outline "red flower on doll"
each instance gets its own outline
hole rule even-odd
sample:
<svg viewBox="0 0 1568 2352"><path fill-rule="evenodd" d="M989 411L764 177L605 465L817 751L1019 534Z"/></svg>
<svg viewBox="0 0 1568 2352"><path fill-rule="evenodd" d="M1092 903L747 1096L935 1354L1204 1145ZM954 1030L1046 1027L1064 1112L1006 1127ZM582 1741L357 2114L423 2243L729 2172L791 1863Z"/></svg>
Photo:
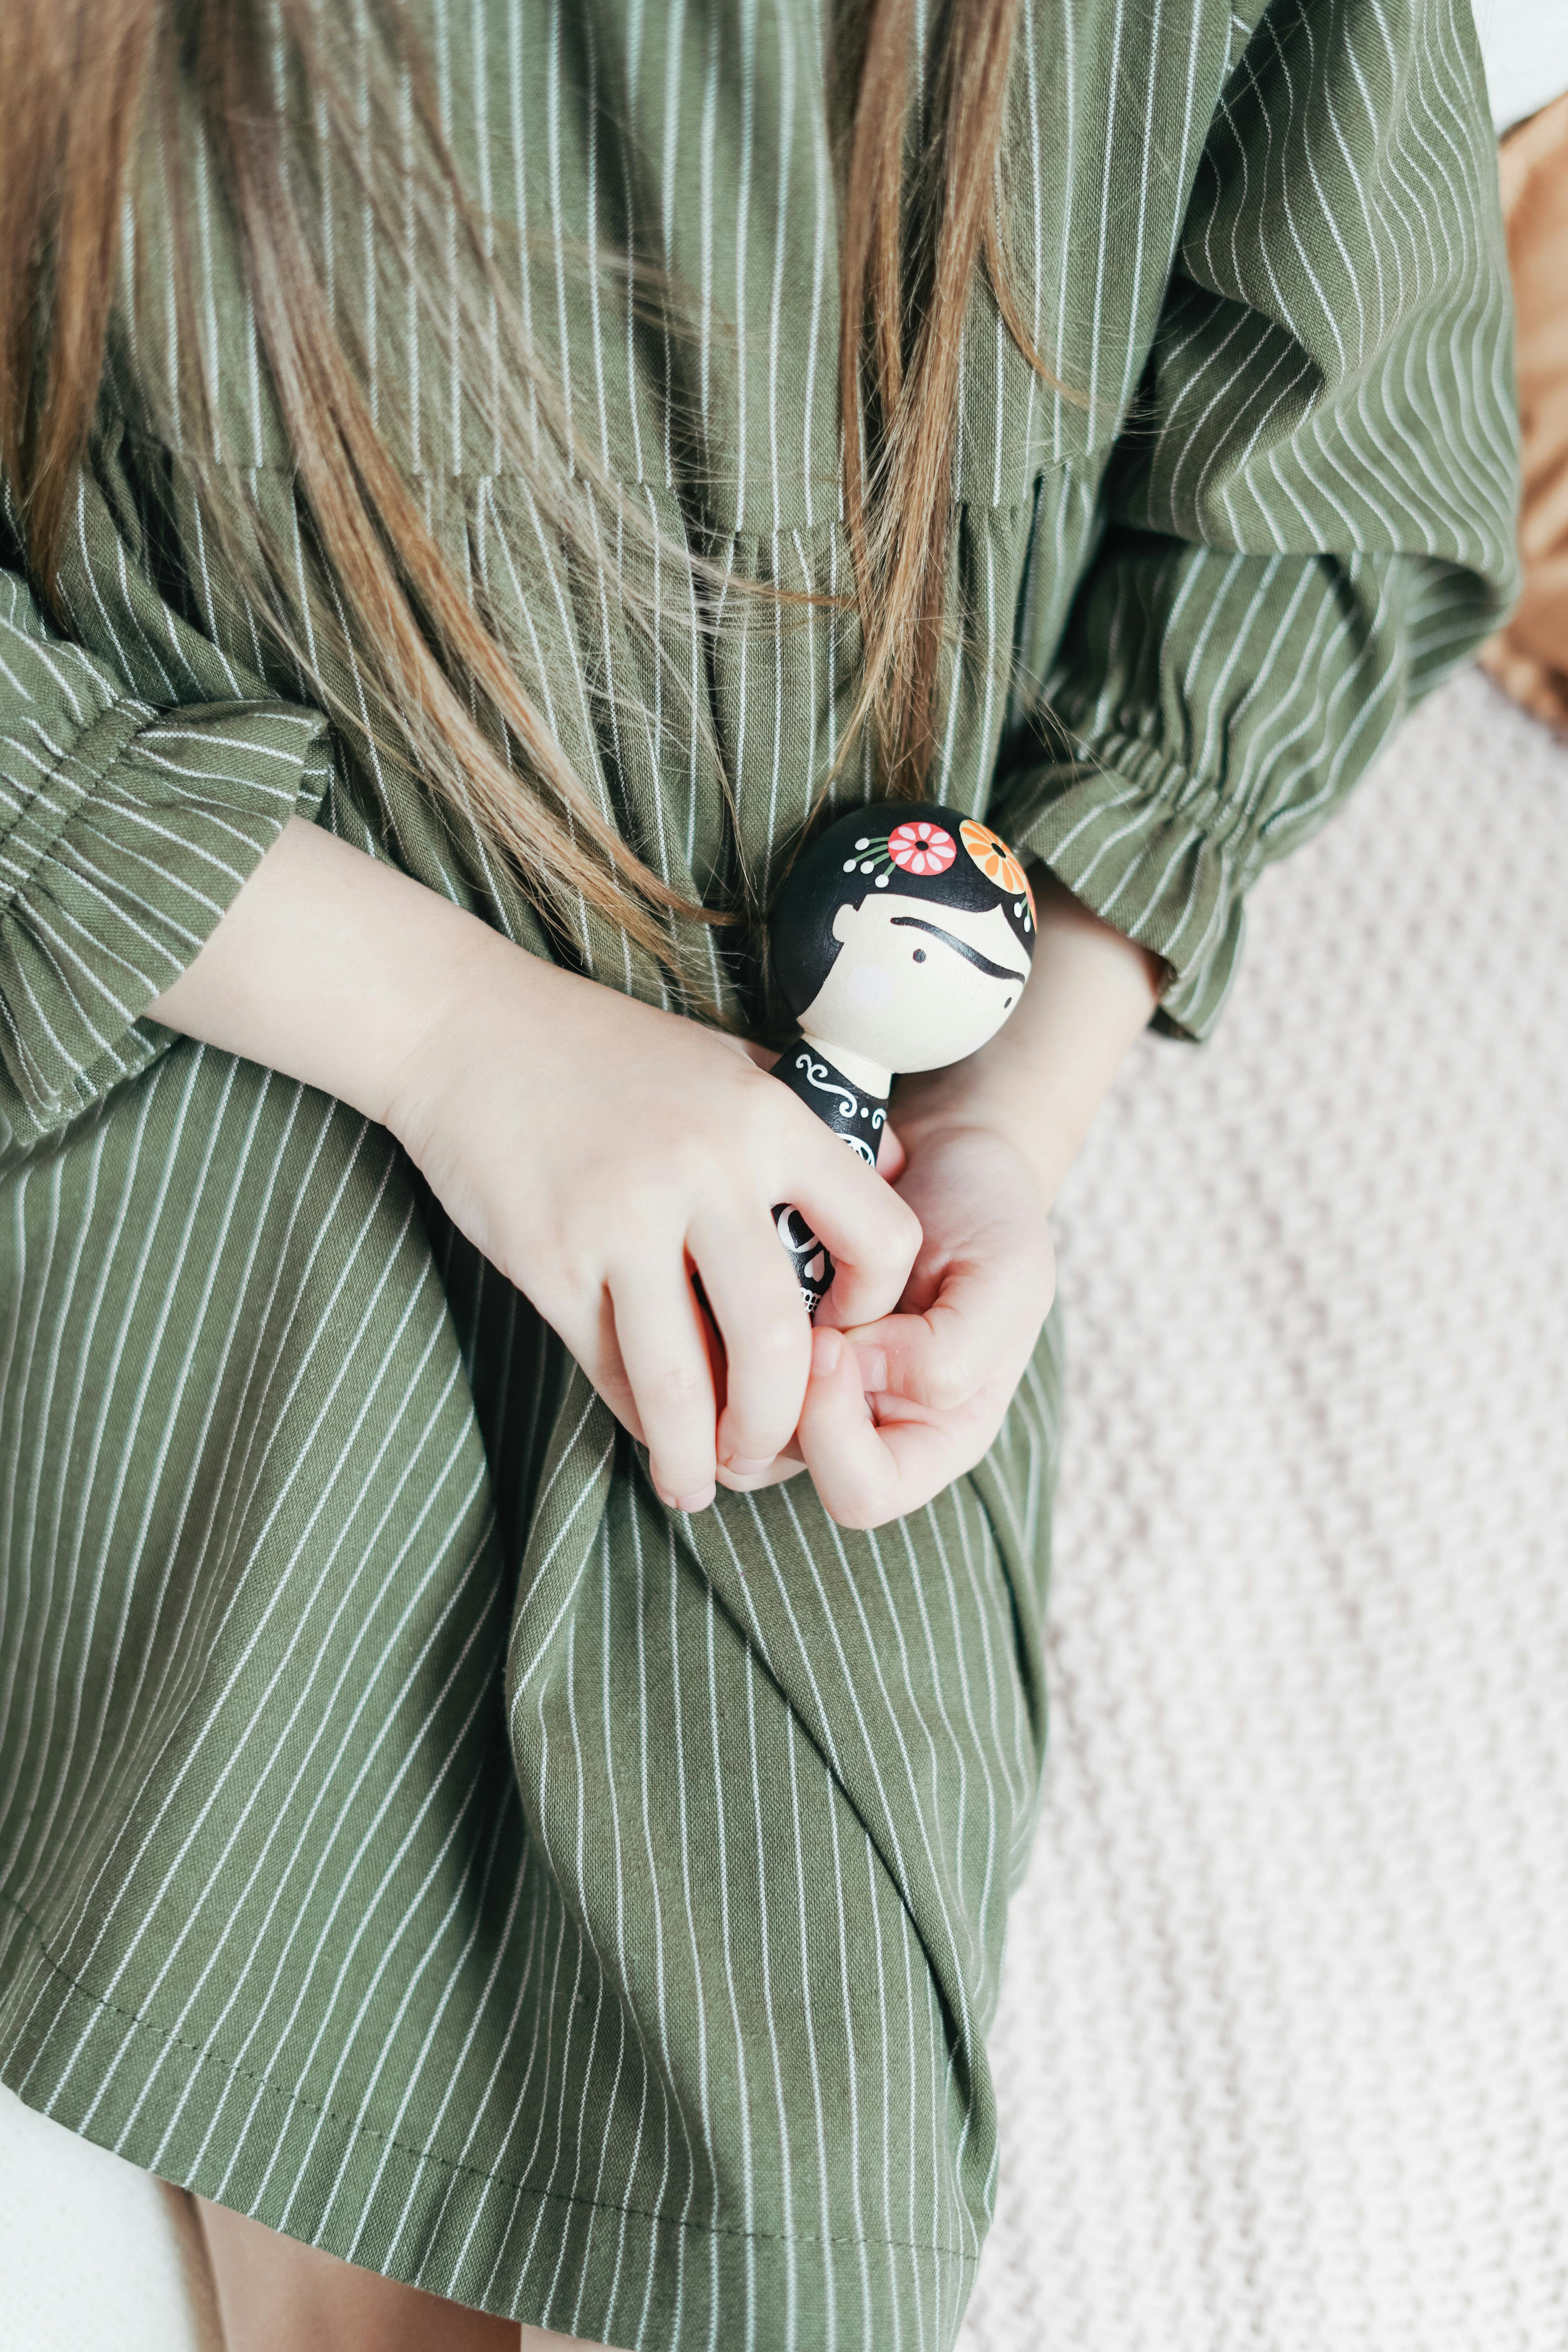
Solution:
<svg viewBox="0 0 1568 2352"><path fill-rule="evenodd" d="M888 837L888 852L895 866L921 877L943 873L954 861L957 848L951 835L942 828L924 820L906 822L893 828Z"/></svg>

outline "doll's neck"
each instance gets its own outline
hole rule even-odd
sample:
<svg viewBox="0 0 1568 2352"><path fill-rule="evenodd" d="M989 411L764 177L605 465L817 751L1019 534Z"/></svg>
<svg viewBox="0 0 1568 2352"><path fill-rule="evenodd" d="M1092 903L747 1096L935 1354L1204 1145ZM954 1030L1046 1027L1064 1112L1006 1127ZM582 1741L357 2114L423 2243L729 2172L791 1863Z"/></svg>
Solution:
<svg viewBox="0 0 1568 2352"><path fill-rule="evenodd" d="M803 1041L826 1058L847 1079L874 1099L885 1101L890 1094L893 1074L889 1069L849 1049L803 1031Z"/></svg>

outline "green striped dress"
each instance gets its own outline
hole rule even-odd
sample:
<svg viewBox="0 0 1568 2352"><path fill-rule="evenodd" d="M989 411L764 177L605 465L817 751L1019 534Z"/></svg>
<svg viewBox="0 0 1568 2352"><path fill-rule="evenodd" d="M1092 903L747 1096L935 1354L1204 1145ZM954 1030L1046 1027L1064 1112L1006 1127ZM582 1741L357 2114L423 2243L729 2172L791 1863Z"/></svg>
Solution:
<svg viewBox="0 0 1568 2352"><path fill-rule="evenodd" d="M448 2297L645 2352L936 2352L952 2341L988 2221L999 2151L984 2042L1045 1739L1041 1633L1060 1369L1053 1323L988 1459L906 1522L847 1535L799 1481L685 1520L660 1507L638 1454L529 1307L455 1234L387 1136L338 1103L146 1019L291 813L301 812L547 952L539 922L478 841L453 835L407 768L321 713L355 701L353 658L314 692L225 575L207 508L216 467L306 555L307 529L229 230L196 156L190 182L216 446L194 451L169 423L178 330L154 267L159 188L140 189L100 419L66 537L64 634L47 624L21 571L14 508L0 525L0 2074L25 2100L122 2156L294 2235ZM1465 0L1023 0L1005 152L1010 243L1026 320L1079 399L1032 375L979 286L967 318L949 594L963 644L942 676L936 793L996 824L1169 965L1162 1023L1201 1037L1230 985L1251 878L1327 818L1409 706L1493 627L1512 590L1513 435L1505 284L1479 63ZM752 581L841 593L850 576L838 493L837 228L819 0L421 0L439 109L478 203L521 232L518 293L608 472L658 529ZM529 685L614 824L675 887L724 906L769 888L830 765L857 688L858 639L842 611L737 595L716 616L666 582L663 659L558 560L529 491L441 373L396 244L329 174L333 267L372 312L371 389L436 535L530 657ZM679 333L574 256L598 244L656 262L689 306ZM584 912L577 959L604 982L656 996L658 976ZM763 1023L755 956L715 933L710 983L732 1013Z"/></svg>

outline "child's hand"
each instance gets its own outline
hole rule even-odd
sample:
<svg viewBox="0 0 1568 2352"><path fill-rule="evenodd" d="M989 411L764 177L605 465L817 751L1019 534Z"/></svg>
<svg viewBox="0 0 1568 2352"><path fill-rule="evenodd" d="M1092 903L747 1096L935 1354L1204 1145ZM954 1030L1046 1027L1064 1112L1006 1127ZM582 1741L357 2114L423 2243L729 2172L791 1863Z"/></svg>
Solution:
<svg viewBox="0 0 1568 2352"><path fill-rule="evenodd" d="M837 1268L834 1297L856 1320L874 1321L897 1305L921 1237L915 1213L734 1040L537 961L500 943L476 943L472 980L426 1034L393 1087L386 1119L462 1232L539 1307L624 1424L648 1445L654 1483L668 1504L698 1510L710 1501L721 1465L729 1485L763 1484L799 1421L811 1364L811 1328L770 1212L781 1201L796 1206L832 1251ZM722 1410L692 1272L700 1276L724 1354Z"/></svg>
<svg viewBox="0 0 1568 2352"><path fill-rule="evenodd" d="M796 1427L810 1370L811 1331L771 1210L786 1200L808 1217L838 1262L838 1295L856 1318L873 1320L896 1306L921 1237L913 1213L738 1043L535 959L398 870L296 817L281 831L186 971L148 1008L159 1022L331 1092L396 1133L458 1225L540 1308L626 1426L649 1444L655 1482L665 1498L694 1509L710 1500L719 1460L742 1464L738 1483L763 1477ZM727 1360L727 1397L719 1410L710 1332L692 1286L700 1273Z"/></svg>
<svg viewBox="0 0 1568 2352"><path fill-rule="evenodd" d="M994 1434L1052 1295L1046 1209L1126 1045L1149 1019L1160 968L1041 875L1034 974L1016 1013L970 1061L899 1087L899 1124L909 1161L892 1185L870 1171L737 1043L531 958L408 877L296 817L285 825L185 972L146 1008L158 1022L332 1093L397 1134L460 1229L538 1306L627 1427L648 1443L658 1491L685 1508L705 1505L721 1468L728 1485L766 1484L798 1449L835 1517L866 1526L912 1509L980 1458ZM800 1208L838 1262L816 1345L770 1212L784 1200ZM727 1394L719 1406L711 1338L690 1279L700 1273L727 1360Z"/></svg>
<svg viewBox="0 0 1568 2352"><path fill-rule="evenodd" d="M896 1188L918 1216L924 1236L897 1314L872 1321L832 1294L819 1318L813 1374L796 1441L829 1513L846 1525L873 1526L918 1507L978 1461L992 1443L1035 1343L1055 1288L1047 1210L1127 1047L1150 1019L1163 975L1157 960L1091 915L1046 873L1037 870L1038 922L1032 975L1016 1013L986 1046L962 1065L900 1083L894 1106L908 1159ZM886 1376L876 1380L876 1350L882 1351ZM823 1324L844 1328L849 1347Z"/></svg>
<svg viewBox="0 0 1568 2352"><path fill-rule="evenodd" d="M811 1381L800 1422L798 1447L829 1515L847 1527L872 1527L916 1509L979 1461L994 1441L1053 1299L1054 1260L1044 1198L1023 1156L1003 1132L973 1124L923 1121L910 1127L898 1192L915 1212L924 1235L897 1313L858 1323L833 1293L817 1318Z"/></svg>

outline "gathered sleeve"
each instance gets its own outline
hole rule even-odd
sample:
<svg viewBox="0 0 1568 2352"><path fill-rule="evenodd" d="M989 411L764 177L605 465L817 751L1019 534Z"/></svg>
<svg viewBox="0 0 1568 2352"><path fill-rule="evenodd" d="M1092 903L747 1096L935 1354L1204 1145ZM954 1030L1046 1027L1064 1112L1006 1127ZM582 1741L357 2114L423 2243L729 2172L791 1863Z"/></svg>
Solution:
<svg viewBox="0 0 1568 2352"><path fill-rule="evenodd" d="M75 565L72 604L91 604L93 625L81 643L54 629L19 572L0 569L0 1130L36 1135L63 1123L153 1058L169 1035L144 1016L151 1003L187 968L257 863L293 814L314 814L332 775L328 724L318 711L271 698L166 605L114 539L101 501L83 496L83 561Z"/></svg>
<svg viewBox="0 0 1568 2352"><path fill-rule="evenodd" d="M1240 951L1245 891L1262 866L1309 836L1344 797L1412 701L1443 677L1500 623L1515 592L1516 435L1507 269L1482 71L1466 0L1275 0L1239 40L1195 177L1140 398L1113 451L1100 493L1098 544L1075 598L1041 711L1008 752L995 797L1011 839L1043 860L1082 901L1167 962L1161 1026L1201 1037L1215 1020Z"/></svg>

